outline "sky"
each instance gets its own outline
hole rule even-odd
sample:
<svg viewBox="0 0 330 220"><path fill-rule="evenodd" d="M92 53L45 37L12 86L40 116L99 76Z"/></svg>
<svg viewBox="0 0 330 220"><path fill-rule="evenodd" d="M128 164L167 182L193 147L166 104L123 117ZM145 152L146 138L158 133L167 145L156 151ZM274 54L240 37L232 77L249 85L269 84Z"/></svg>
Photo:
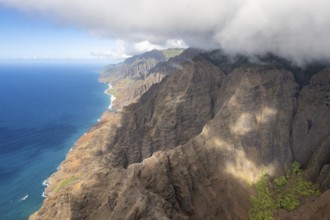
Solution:
<svg viewBox="0 0 330 220"><path fill-rule="evenodd" d="M114 40L107 38L103 38L91 35L79 27L62 25L40 15L26 12L23 12L13 8L0 7L0 59L89 59L108 58L116 61L117 57L105 57L93 56L93 54L101 53L112 48L114 44Z"/></svg>
<svg viewBox="0 0 330 220"><path fill-rule="evenodd" d="M160 49L171 47L197 47L207 49L221 48L230 54L241 53L252 56L265 54L270 52L288 59L298 64L302 64L317 61L330 61L330 15L328 11L330 4L329 0L182 0L38 0L0 0L0 57L35 57L105 57L111 59L120 59L155 48Z"/></svg>

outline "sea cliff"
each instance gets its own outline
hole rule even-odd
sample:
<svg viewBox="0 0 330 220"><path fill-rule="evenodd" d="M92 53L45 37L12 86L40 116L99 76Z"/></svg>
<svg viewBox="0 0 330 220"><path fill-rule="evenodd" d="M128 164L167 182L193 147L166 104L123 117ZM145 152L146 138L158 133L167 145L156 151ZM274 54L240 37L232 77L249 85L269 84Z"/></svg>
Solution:
<svg viewBox="0 0 330 220"><path fill-rule="evenodd" d="M47 196L40 210L32 215L29 219L215 219L248 219L252 206L250 197L255 194L255 185L265 173L271 178L287 173L293 161L299 161L302 165L304 179L312 181L320 191L320 196L306 197L300 201L301 205L291 212L274 208L272 212L274 219L325 219L329 216L330 160L330 69L325 65L307 66L303 68L294 66L277 57L269 57L252 62L245 56L228 57L220 50L209 52L192 49L188 49L177 56L170 58L165 58L156 51L132 58L125 62L108 68L101 77L101 81L113 84L113 89L109 92L117 97L113 105L114 111L105 112L98 123L76 142L66 159L49 179L46 191Z"/></svg>

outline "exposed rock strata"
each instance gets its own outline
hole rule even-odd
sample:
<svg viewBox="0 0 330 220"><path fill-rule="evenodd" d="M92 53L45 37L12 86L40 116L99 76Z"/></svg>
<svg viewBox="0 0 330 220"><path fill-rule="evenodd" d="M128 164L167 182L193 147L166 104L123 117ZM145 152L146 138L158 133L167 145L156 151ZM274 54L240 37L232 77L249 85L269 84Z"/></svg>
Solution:
<svg viewBox="0 0 330 220"><path fill-rule="evenodd" d="M328 102L330 75L328 68L314 75L309 85L301 89L294 74L290 71L270 65L249 65L238 68L223 62L213 62L204 55L182 64L179 71L165 76L159 84L152 85L137 102L116 113L105 113L100 123L78 141L58 171L49 178L50 185L47 189L48 196L39 211L33 215L31 219L198 219L247 219L250 206L249 198L253 191L249 184L254 183L263 171L273 175L283 174L293 160L298 160L304 165L306 177L317 181L324 192L321 197L303 201L303 205L292 213L281 211L274 213L277 219L306 219L325 219L330 216L329 201L329 149L330 119ZM74 175L73 182L58 189L60 182Z"/></svg>
<svg viewBox="0 0 330 220"><path fill-rule="evenodd" d="M301 92L298 101L298 110L293 125L293 147L295 159L301 162L304 166L309 168L308 169L305 176L314 181L318 178L323 168L322 176L318 179L319 184L329 186L329 181L330 173L327 171L330 164L330 87L330 69L324 69L324 70L313 76L310 81L309 85L304 87Z"/></svg>
<svg viewBox="0 0 330 220"><path fill-rule="evenodd" d="M112 104L114 110L119 110L123 107L136 102L152 85L160 82L165 76L169 75L182 68L181 64L186 61L190 61L202 50L190 48L181 53L179 49L176 53L181 54L174 57L165 57L166 50L164 51L153 50L144 54L135 56L126 60L122 63L111 65L104 71L100 79L103 82L109 83L112 85L112 89L108 92L116 97L116 99Z"/></svg>

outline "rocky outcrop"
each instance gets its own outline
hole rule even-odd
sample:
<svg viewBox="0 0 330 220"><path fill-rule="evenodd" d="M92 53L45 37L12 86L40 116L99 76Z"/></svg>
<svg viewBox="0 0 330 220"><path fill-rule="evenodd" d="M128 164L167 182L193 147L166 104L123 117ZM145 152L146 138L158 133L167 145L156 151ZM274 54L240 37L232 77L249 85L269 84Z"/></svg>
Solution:
<svg viewBox="0 0 330 220"><path fill-rule="evenodd" d="M114 110L119 110L123 107L135 102L153 85L160 82L165 76L169 75L182 68L182 63L193 60L191 59L202 51L198 49L189 48L183 52L181 49L169 49L160 51L156 50L132 57L127 59L122 63L108 66L104 71L100 79L103 82L112 84L112 89L108 91L108 93L115 96L116 98L112 104Z"/></svg>
<svg viewBox="0 0 330 220"><path fill-rule="evenodd" d="M319 184L326 186L321 188L329 188L329 180L330 174L328 168L330 164L330 94L330 69L328 68L321 71L312 77L309 84L303 88L299 96L298 103L298 108L293 125L293 150L295 159L303 164L307 168L306 175L309 179L315 181L318 179Z"/></svg>
<svg viewBox="0 0 330 220"><path fill-rule="evenodd" d="M198 55L205 51L202 51L204 50L193 48L188 48L178 55L170 58L165 62L159 62L155 67L151 68L147 74L147 76L157 74L163 75L164 76L169 75L183 68L181 64L185 62L190 61Z"/></svg>
<svg viewBox="0 0 330 220"><path fill-rule="evenodd" d="M205 123L212 118L213 110L213 105L216 97L215 95L221 84L224 75L221 71L211 64L204 60L200 60L193 63L185 63L183 70L164 79L161 85L150 88L149 92L142 96L139 103L132 105L125 109L125 115L122 122L127 126L122 127L118 134L118 138L115 146L110 145L110 149L114 157L114 161L124 167L132 163L140 162L145 158L151 156L153 152L160 150L169 149L186 142L201 131Z"/></svg>
<svg viewBox="0 0 330 220"><path fill-rule="evenodd" d="M251 185L259 179L261 173L267 172L270 176L283 175L293 160L301 161L306 171L304 175L320 184L323 194L318 198L307 198L298 209L291 213L282 211L274 212L274 216L279 219L287 219L303 215L323 218L329 215L329 139L329 108L327 102L328 83L330 76L327 69L315 73L307 86L301 87L294 72L289 69L274 65L245 63L219 60L223 57L214 52L210 54L202 54L181 62L178 69L172 74L165 74L159 83L153 84L136 102L124 108L119 112L105 113L100 122L78 141L58 171L49 178L49 186L46 191L48 195L42 207L30 219L248 219L248 211L251 207L249 198L254 191Z"/></svg>
<svg viewBox="0 0 330 220"><path fill-rule="evenodd" d="M110 65L105 68L101 76L101 81L114 81L119 80L124 78L139 79L143 79L150 69L152 68L160 62L168 60L162 52L158 50L152 50L152 51L139 55L134 56L127 59L122 63Z"/></svg>

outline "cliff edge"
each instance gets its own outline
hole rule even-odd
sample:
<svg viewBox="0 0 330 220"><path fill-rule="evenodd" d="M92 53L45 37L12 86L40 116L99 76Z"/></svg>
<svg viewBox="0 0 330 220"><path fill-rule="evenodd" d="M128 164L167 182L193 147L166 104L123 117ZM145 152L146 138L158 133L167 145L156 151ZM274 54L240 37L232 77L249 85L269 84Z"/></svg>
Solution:
<svg viewBox="0 0 330 220"><path fill-rule="evenodd" d="M261 175L266 173L272 178L286 173L294 160L300 162L304 169L303 176L317 185L321 192L320 197L309 197L301 201L301 205L293 211L273 210L273 218L278 219L327 219L330 215L330 171L330 68L325 67L308 70L289 68L279 61L251 63L246 57L227 58L220 50L209 52L189 50L166 61L161 60L138 77L127 76L123 78L139 81L136 88L148 84L142 91L133 94L130 99L121 98L117 104L121 111L104 113L100 122L85 135L78 140L57 172L48 179L49 185L46 190L47 197L39 211L33 214L29 219L92 219L249 219L249 211L252 206L250 198L255 192L253 185L259 181ZM149 78L161 76L154 81L148 81Z"/></svg>

